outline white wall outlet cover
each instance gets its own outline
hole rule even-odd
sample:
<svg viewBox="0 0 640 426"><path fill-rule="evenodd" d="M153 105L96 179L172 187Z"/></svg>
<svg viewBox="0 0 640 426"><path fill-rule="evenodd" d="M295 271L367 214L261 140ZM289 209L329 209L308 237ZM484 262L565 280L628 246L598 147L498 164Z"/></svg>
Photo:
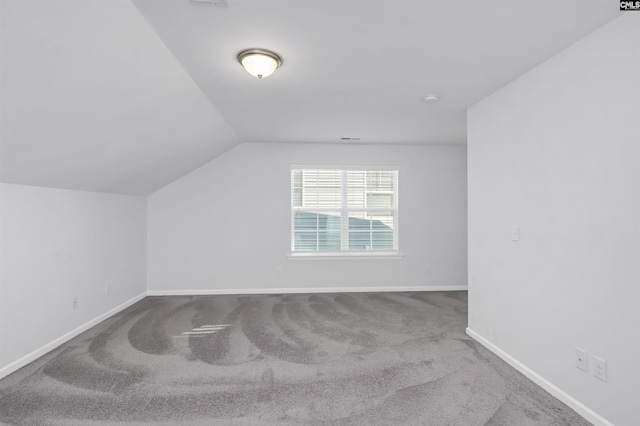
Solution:
<svg viewBox="0 0 640 426"><path fill-rule="evenodd" d="M594 377L595 377L605 382L606 382L607 374L607 368L606 361L600 358L594 356L593 358L594 362Z"/></svg>
<svg viewBox="0 0 640 426"><path fill-rule="evenodd" d="M520 239L520 227L516 225L513 225L511 228L511 240L514 241L519 241Z"/></svg>
<svg viewBox="0 0 640 426"><path fill-rule="evenodd" d="M584 371L587 371L588 367L587 360L587 352L579 348L575 348L575 363L577 368Z"/></svg>

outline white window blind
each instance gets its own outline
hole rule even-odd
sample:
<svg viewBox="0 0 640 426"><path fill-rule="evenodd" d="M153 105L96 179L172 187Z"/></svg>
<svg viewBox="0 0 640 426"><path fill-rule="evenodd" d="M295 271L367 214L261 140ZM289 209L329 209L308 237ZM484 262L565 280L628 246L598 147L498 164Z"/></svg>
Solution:
<svg viewBox="0 0 640 426"><path fill-rule="evenodd" d="M337 253L355 252L398 253L398 170L303 169L294 167L291 171L291 223L292 228L291 249L293 253L312 253L316 252Z"/></svg>

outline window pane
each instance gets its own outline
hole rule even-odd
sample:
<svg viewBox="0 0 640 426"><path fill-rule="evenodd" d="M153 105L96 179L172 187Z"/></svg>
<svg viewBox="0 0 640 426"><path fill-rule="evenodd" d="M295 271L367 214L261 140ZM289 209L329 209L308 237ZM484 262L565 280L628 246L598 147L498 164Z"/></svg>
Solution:
<svg viewBox="0 0 640 426"><path fill-rule="evenodd" d="M321 251L341 251L340 232L319 232L318 237L318 249Z"/></svg>
<svg viewBox="0 0 640 426"><path fill-rule="evenodd" d="M294 230L313 230L317 229L318 217L317 213L301 211L296 211L294 214Z"/></svg>
<svg viewBox="0 0 640 426"><path fill-rule="evenodd" d="M340 232L341 228L341 217L339 213L318 213L318 230L335 231Z"/></svg>
<svg viewBox="0 0 640 426"><path fill-rule="evenodd" d="M349 250L371 250L371 232L366 232L350 231L349 234Z"/></svg>
<svg viewBox="0 0 640 426"><path fill-rule="evenodd" d="M292 205L295 207L301 207L302 205L302 188L300 187L295 187L293 188L292 199Z"/></svg>
<svg viewBox="0 0 640 426"><path fill-rule="evenodd" d="M393 244L393 231L374 231L372 234L372 244L373 250L383 250L390 251L394 249Z"/></svg>
<svg viewBox="0 0 640 426"><path fill-rule="evenodd" d="M349 230L367 230L371 229L386 230L392 230L394 227L394 215L393 211L375 211L371 212L348 212L349 222L348 224Z"/></svg>
<svg viewBox="0 0 640 426"><path fill-rule="evenodd" d="M302 206L302 170L292 170L292 204L294 207L298 207Z"/></svg>
<svg viewBox="0 0 640 426"><path fill-rule="evenodd" d="M300 232L296 231L294 234L294 251L317 251L317 232Z"/></svg>
<svg viewBox="0 0 640 426"><path fill-rule="evenodd" d="M348 214L349 218L348 223L349 230L369 230L371 227L371 221L367 217L365 212L349 212Z"/></svg>
<svg viewBox="0 0 640 426"><path fill-rule="evenodd" d="M367 171L367 178L369 192L370 191L394 192L394 180L395 171Z"/></svg>
<svg viewBox="0 0 640 426"><path fill-rule="evenodd" d="M341 208L341 189L338 185L338 187L321 187L317 188L316 192L317 198L317 202L316 206L318 207Z"/></svg>
<svg viewBox="0 0 640 426"><path fill-rule="evenodd" d="M320 207L329 207L340 208L341 206L342 191L341 186L342 173L338 170L319 170L317 176L317 198L318 200L317 205Z"/></svg>
<svg viewBox="0 0 640 426"><path fill-rule="evenodd" d="M394 215L393 211L377 211L375 212L371 212L371 215L374 216L374 220L372 222L372 227L375 231L376 229L381 230L394 229Z"/></svg>
<svg viewBox="0 0 640 426"><path fill-rule="evenodd" d="M347 206L353 208L365 208L366 193L365 171L347 171Z"/></svg>
<svg viewBox="0 0 640 426"><path fill-rule="evenodd" d="M301 170L301 207L323 207L340 208L342 195L341 183L342 173L340 170ZM294 191L295 189L295 181L294 183Z"/></svg>
<svg viewBox="0 0 640 426"><path fill-rule="evenodd" d="M393 208L393 194L379 193L368 193L367 196L367 207L372 208Z"/></svg>

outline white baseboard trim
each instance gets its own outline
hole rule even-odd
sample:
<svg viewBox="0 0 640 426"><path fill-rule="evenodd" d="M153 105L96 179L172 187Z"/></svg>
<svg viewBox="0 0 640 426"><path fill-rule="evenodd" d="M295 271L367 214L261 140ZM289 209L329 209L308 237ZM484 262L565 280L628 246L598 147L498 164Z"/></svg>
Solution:
<svg viewBox="0 0 640 426"><path fill-rule="evenodd" d="M596 426L614 426L614 425L561 389L510 355L505 352L473 330L467 327L466 333L485 347L535 383L549 393L561 401Z"/></svg>
<svg viewBox="0 0 640 426"><path fill-rule="evenodd" d="M466 291L468 286L390 286L388 287L319 287L311 288L307 287L303 288L259 288L211 289L187 290L150 290L146 293L150 296L172 296L179 295L183 296L192 295L248 295L271 294L294 294L317 293L341 293L364 292L406 292L417 291L421 292L430 291Z"/></svg>
<svg viewBox="0 0 640 426"><path fill-rule="evenodd" d="M84 324L58 338L0 369L0 379L7 376L12 373L39 358L59 346L108 318L114 315L137 302L147 296L146 291L115 307Z"/></svg>

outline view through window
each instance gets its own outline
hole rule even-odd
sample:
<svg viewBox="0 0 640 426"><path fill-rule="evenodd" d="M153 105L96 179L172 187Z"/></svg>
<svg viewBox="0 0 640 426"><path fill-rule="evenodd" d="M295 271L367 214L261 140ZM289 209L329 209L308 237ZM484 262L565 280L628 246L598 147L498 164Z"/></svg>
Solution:
<svg viewBox="0 0 640 426"><path fill-rule="evenodd" d="M385 252L394 253L398 251L397 244L398 198L397 194L398 170L307 169L294 167L291 171L292 229L292 252L337 252Z"/></svg>

